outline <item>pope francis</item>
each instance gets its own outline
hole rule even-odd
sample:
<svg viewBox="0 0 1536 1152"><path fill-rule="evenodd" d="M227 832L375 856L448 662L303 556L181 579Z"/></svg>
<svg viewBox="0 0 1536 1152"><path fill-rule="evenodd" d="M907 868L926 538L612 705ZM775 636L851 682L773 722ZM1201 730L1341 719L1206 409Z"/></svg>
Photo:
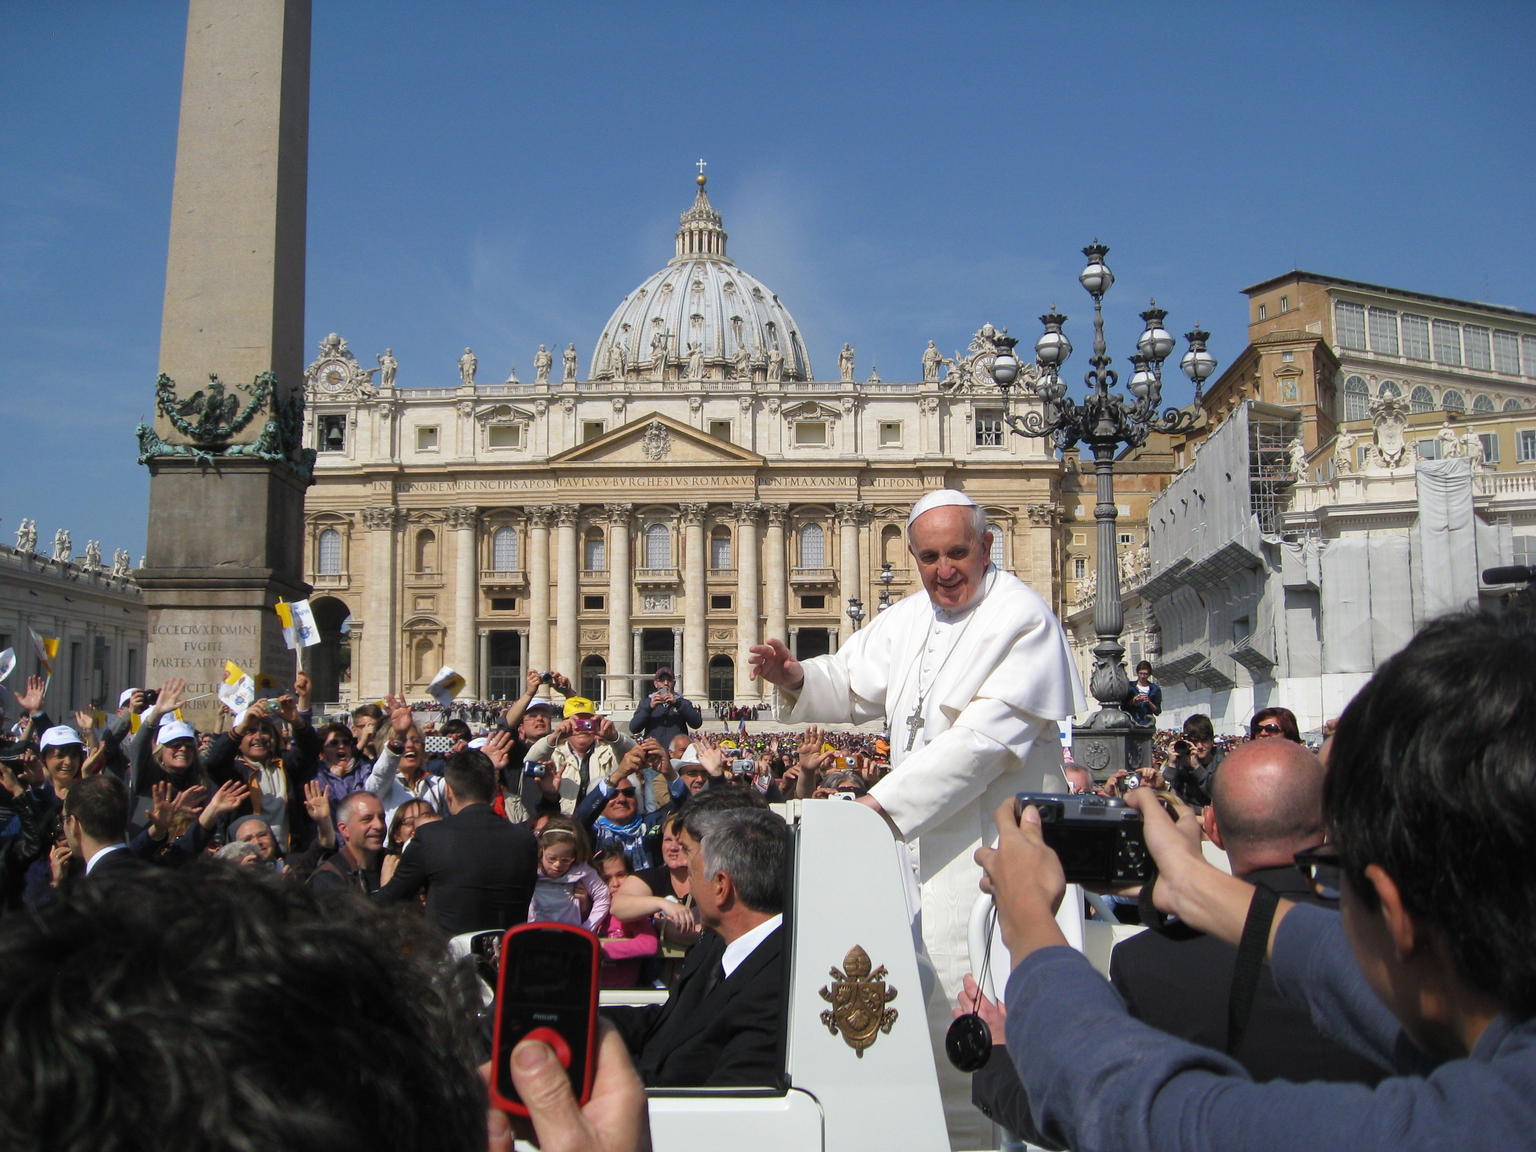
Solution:
<svg viewBox="0 0 1536 1152"><path fill-rule="evenodd" d="M749 650L754 673L778 687L780 721L856 724L884 717L890 736L892 770L862 800L882 814L913 853L920 895L914 915L922 946L938 978L927 1002L952 1144L976 1148L990 1133L985 1119L970 1105L968 1078L959 1076L942 1056L942 1038L969 962L966 941L968 915L978 895L981 870L972 857L978 847L995 839L992 814L1002 800L1019 791L1065 791L1058 726L1084 707L1081 684L1061 626L1045 602L1022 582L988 563L992 540L983 509L963 493L947 489L928 493L915 504L908 519L908 543L926 593L905 597L852 636L835 654L799 662L776 637Z"/></svg>

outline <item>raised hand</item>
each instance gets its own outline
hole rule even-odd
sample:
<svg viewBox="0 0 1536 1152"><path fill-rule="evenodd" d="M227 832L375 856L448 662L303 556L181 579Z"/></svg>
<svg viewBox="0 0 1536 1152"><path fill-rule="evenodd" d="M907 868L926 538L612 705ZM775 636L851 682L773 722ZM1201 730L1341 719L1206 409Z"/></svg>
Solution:
<svg viewBox="0 0 1536 1152"><path fill-rule="evenodd" d="M33 675L27 677L25 692L14 694L18 705L25 713L34 714L41 711L47 684L46 678L39 676Z"/></svg>
<svg viewBox="0 0 1536 1152"><path fill-rule="evenodd" d="M748 656L749 670L749 679L754 680L761 678L772 684L797 691L804 683L803 667L780 639L772 638L763 644L750 647Z"/></svg>
<svg viewBox="0 0 1536 1152"><path fill-rule="evenodd" d="M410 706L400 694L386 697L385 705L393 732L397 740L402 740L415 725L414 715Z"/></svg>
<svg viewBox="0 0 1536 1152"><path fill-rule="evenodd" d="M488 737L481 750L492 763L498 774L507 768L514 739L512 733L504 730L497 730Z"/></svg>
<svg viewBox="0 0 1536 1152"><path fill-rule="evenodd" d="M295 675L295 693L301 710L308 710L312 689L312 680L308 673L301 670Z"/></svg>
<svg viewBox="0 0 1536 1152"><path fill-rule="evenodd" d="M186 680L176 677L169 677L162 685L147 721L152 723L158 721L160 717L172 713L182 706L185 700L186 688Z"/></svg>
<svg viewBox="0 0 1536 1152"><path fill-rule="evenodd" d="M331 801L329 793L323 784L316 780L311 780L304 785L304 803L306 811L312 822L318 827L331 820Z"/></svg>

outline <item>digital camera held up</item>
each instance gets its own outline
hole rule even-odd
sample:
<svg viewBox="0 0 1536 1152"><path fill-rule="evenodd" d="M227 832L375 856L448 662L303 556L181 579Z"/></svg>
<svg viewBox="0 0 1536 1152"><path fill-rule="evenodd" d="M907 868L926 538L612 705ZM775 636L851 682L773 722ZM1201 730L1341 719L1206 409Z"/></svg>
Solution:
<svg viewBox="0 0 1536 1152"><path fill-rule="evenodd" d="M1110 887L1142 883L1151 876L1151 858L1144 845L1142 815L1122 801L1091 794L1028 793L1017 793L1017 812L1032 804L1039 811L1044 841L1059 856L1067 882L1099 887Z"/></svg>

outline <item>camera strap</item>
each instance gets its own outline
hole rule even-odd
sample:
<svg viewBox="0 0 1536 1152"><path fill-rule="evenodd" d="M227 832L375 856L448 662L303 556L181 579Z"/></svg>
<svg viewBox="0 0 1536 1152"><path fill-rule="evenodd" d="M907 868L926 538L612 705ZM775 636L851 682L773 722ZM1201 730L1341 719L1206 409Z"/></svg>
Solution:
<svg viewBox="0 0 1536 1152"><path fill-rule="evenodd" d="M1158 876L1156 862L1148 853L1146 860L1146 877L1141 884L1137 900L1140 923L1155 930L1164 928L1171 922L1171 918L1155 907L1153 900L1153 892Z"/></svg>
<svg viewBox="0 0 1536 1152"><path fill-rule="evenodd" d="M1226 1053L1234 1055L1243 1038L1251 1013L1258 982L1266 956L1269 936L1279 898L1273 890L1261 885L1255 885L1239 944L1229 997Z"/></svg>

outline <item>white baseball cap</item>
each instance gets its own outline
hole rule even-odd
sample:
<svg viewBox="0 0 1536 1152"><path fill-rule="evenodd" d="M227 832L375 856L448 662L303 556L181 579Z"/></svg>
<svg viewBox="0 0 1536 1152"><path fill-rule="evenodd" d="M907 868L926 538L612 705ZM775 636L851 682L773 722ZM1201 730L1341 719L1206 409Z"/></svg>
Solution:
<svg viewBox="0 0 1536 1152"><path fill-rule="evenodd" d="M47 729L43 734L39 742L39 751L51 747L84 746L84 742L75 729L65 725L59 725Z"/></svg>
<svg viewBox="0 0 1536 1152"><path fill-rule="evenodd" d="M135 692L140 691L136 686L123 690L120 695L118 708L126 707Z"/></svg>
<svg viewBox="0 0 1536 1152"><path fill-rule="evenodd" d="M191 725L183 721L176 720L172 717L160 724L156 736L156 742L162 745L181 739L196 740L196 732Z"/></svg>

